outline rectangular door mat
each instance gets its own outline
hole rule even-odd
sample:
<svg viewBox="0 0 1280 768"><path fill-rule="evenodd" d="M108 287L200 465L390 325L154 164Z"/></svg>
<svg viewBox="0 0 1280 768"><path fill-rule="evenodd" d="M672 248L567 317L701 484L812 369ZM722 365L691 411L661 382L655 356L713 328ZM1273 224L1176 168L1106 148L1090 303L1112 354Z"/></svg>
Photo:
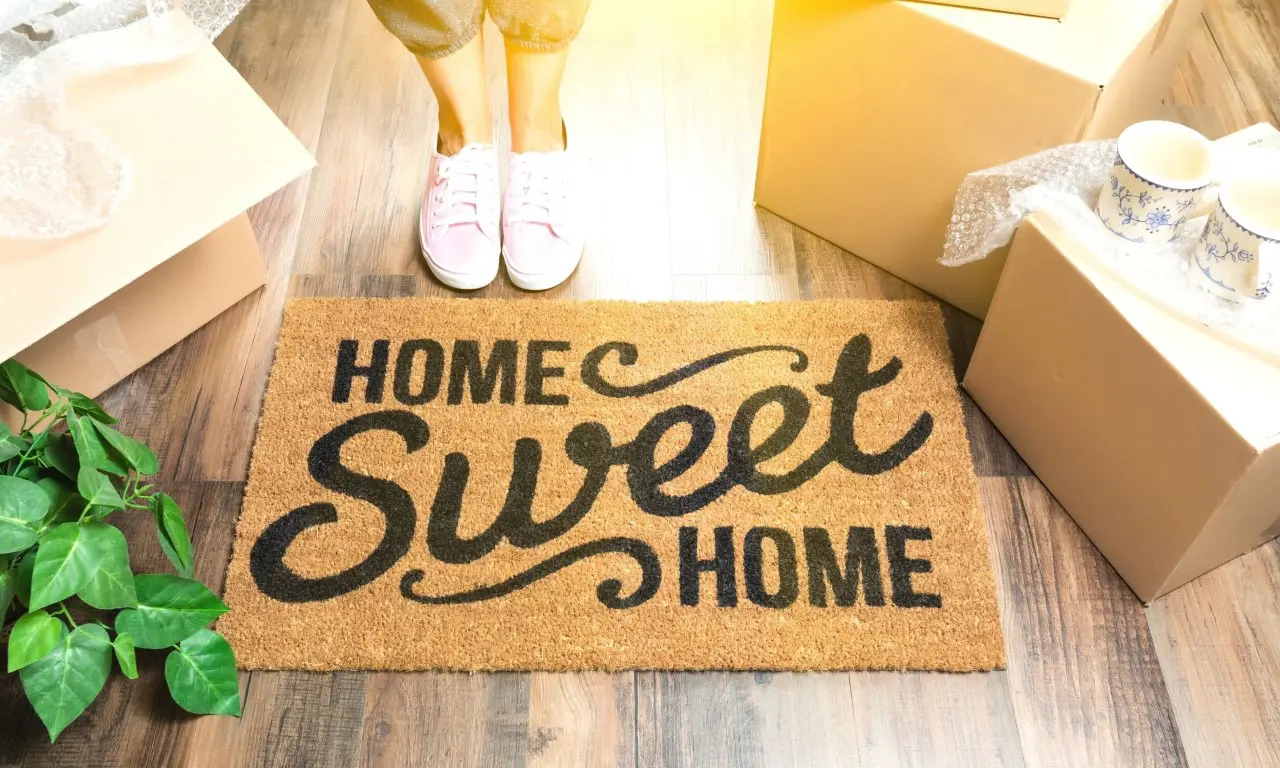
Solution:
<svg viewBox="0 0 1280 768"><path fill-rule="evenodd" d="M219 623L245 668L450 670L701 669L819 670L888 669L981 670L1003 666L1003 647L983 517L940 309L919 301L720 304L389 299L306 299L289 304L272 371L226 587L227 614Z"/></svg>

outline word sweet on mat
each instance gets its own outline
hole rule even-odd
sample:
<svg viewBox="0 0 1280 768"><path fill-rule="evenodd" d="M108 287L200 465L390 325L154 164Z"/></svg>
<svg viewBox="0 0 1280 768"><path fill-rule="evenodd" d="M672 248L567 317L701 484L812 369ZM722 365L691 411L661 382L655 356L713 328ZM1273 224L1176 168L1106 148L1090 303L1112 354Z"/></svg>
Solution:
<svg viewBox="0 0 1280 768"><path fill-rule="evenodd" d="M1002 665L1003 653L985 530L946 333L938 306L920 302L839 302L728 304L451 300L303 299L288 305L262 413L224 597L233 610L218 623L245 668L528 670L599 669L988 669Z"/></svg>
<svg viewBox="0 0 1280 768"><path fill-rule="evenodd" d="M536 439L520 438L514 446L514 465L501 514L483 533L465 538L458 533L470 463L465 452L448 453L426 526L427 550L440 563L470 564L490 555L503 540L523 549L550 548L590 512L612 468L622 467L632 501L644 514L681 518L708 506L738 486L759 495L784 494L797 489L833 463L848 473L875 475L894 469L919 449L932 433L933 416L922 412L907 433L887 449L869 454L858 446L855 423L860 395L892 383L903 367L898 357L872 371L870 338L859 334L844 345L830 380L815 390L831 400L828 439L789 473L770 474L757 466L789 449L808 421L811 400L798 388L782 384L760 390L741 403L730 425L723 469L715 479L691 492L673 496L661 488L704 458L718 426L709 411L685 404L657 412L630 442L615 443L606 425L591 421L576 424L564 439L567 458L586 471L579 491L558 515L536 522L531 513L544 446ZM364 561L336 574L310 578L294 573L284 562L289 547L305 530L337 522L337 506L323 501L298 507L268 526L252 548L249 567L261 592L281 602L319 601L347 594L382 576L408 553L417 525L417 505L409 493L395 482L354 472L341 461L344 444L365 432L381 430L398 434L410 455L428 446L431 432L428 420L408 410L391 409L359 414L316 440L308 457L308 472L323 488L375 505L386 519L383 539ZM611 578L598 585L597 599L611 609L633 608L655 596L664 570L653 548L642 539L622 536L592 540L559 552L504 581L450 594L434 594L420 568L404 572L400 587L403 597L425 604L469 603L503 597L589 557L614 552L632 557L642 570L639 586L625 594L621 580ZM871 527L848 527L841 567L828 530L810 526L802 531L811 605L826 606L828 583L836 593L835 605L852 605L860 575L866 604L884 606L877 541ZM794 347L767 345L724 350L645 381L626 385L610 383L600 366L612 354L623 367L636 364L639 353L635 344L612 341L589 350L581 365L581 382L607 398L643 398L746 355L784 354L794 358L790 370L803 373L810 365L806 353ZM796 541L788 531L774 527L751 527L745 534L742 552L747 597L757 605L773 608L791 607L799 593ZM458 340L452 346L446 403L490 403L497 388L500 403L515 403L518 342L500 339L485 363L476 340ZM738 605L733 527L714 528L714 556L700 556L698 528L679 528L680 602L692 606L699 604L699 573L715 573L717 605ZM402 405L422 405L439 397L444 374L444 346L435 340L413 339L399 344L391 390ZM359 341L343 340L337 347L331 400L347 403L359 378L366 403L383 403L390 364L390 341L374 340L369 364L359 365ZM907 557L906 541L932 539L929 527L885 526L884 533L894 606L940 608L941 596L915 592L910 575L932 570L928 559ZM568 395L547 393L546 380L564 376L564 367L547 365L547 351L570 352L570 341L530 341L525 369L525 403L568 406ZM655 458L660 441L679 424L689 428L692 437L674 458L659 465ZM769 436L753 447L750 438L756 417L771 404L782 408L783 420ZM775 589L765 587L764 545L767 540L776 556Z"/></svg>

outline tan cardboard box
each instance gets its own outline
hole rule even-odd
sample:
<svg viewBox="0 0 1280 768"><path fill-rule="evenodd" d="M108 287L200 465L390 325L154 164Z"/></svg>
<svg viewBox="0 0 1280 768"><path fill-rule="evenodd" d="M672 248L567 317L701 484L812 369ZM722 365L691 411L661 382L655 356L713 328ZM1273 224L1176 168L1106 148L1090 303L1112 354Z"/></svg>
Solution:
<svg viewBox="0 0 1280 768"><path fill-rule="evenodd" d="M1150 601L1280 534L1280 360L1242 347L1138 295L1042 213L1030 216L1017 233L963 386L1143 601Z"/></svg>
<svg viewBox="0 0 1280 768"><path fill-rule="evenodd" d="M0 360L16 357L55 383L94 397L261 286L267 277L245 210L314 166L311 156L210 43L194 53L171 63L117 70L77 81L68 87L68 105L104 131L132 158L131 190L106 226L74 237L46 241L0 240Z"/></svg>
<svg viewBox="0 0 1280 768"><path fill-rule="evenodd" d="M1114 137L1129 124L1155 115L1200 14L1201 0L1075 0L1065 18L1057 20L931 4L877 0L778 0L776 4L755 195L756 203L976 316L984 315L1000 273L1003 256L953 270L938 265L957 187L968 172L995 166L1044 149L1081 140Z"/></svg>
<svg viewBox="0 0 1280 768"><path fill-rule="evenodd" d="M1004 12L1015 13L1059 19L1066 15L1073 0L924 0L927 2Z"/></svg>

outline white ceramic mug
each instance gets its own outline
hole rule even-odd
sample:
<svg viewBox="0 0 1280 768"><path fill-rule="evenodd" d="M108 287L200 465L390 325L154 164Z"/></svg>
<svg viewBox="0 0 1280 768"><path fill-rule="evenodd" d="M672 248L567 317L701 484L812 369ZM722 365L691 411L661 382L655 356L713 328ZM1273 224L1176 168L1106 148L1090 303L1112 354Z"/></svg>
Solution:
<svg viewBox="0 0 1280 768"><path fill-rule="evenodd" d="M1179 229L1189 218L1207 213L1212 202L1206 194L1215 180L1215 167L1212 143L1197 131L1179 124L1165 121L1147 121L1134 124L1123 132L1118 141L1118 156L1113 164L1108 185L1102 189L1096 210L1103 223L1114 233L1130 241L1142 243L1164 243L1173 240Z"/></svg>
<svg viewBox="0 0 1280 768"><path fill-rule="evenodd" d="M1269 299L1280 287L1280 177L1232 179L1222 185L1210 220L1193 253L1194 265L1202 286L1214 294L1233 301Z"/></svg>

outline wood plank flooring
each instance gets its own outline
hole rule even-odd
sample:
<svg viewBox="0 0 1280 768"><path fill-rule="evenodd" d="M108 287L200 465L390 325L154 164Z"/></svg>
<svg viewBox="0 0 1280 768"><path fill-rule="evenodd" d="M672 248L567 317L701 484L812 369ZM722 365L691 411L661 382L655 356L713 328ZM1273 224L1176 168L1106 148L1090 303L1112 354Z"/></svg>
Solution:
<svg viewBox="0 0 1280 768"><path fill-rule="evenodd" d="M99 701L51 747L13 679L0 686L0 765L182 766L1196 766L1280 766L1280 542L1274 542L1144 609L983 415L967 402L967 420L993 551L1008 653L1008 670L989 674L534 674L242 673L243 718L189 718L168 701L155 655L144 661L138 682L114 677ZM254 0L218 46L320 161L319 168L250 211L271 273L269 285L109 392L105 405L159 450L163 484L183 504L191 520L201 578L220 585L247 471L251 440L285 300L302 295L449 295L424 272L413 228L436 107L414 62L380 26L362 0ZM563 94L572 140L593 164L596 227L576 277L546 297L664 299L922 298L921 291L750 204L772 7L769 0L597 0L573 50ZM1280 121L1280 0L1207 0L1206 12L1166 100L1170 113L1214 136L1263 120ZM966 365L980 326L971 317L946 310L958 368ZM486 41L496 116L506 115L500 40L490 28ZM130 532L137 567L161 567L163 556L143 519ZM501 279L480 295L535 299Z"/></svg>

